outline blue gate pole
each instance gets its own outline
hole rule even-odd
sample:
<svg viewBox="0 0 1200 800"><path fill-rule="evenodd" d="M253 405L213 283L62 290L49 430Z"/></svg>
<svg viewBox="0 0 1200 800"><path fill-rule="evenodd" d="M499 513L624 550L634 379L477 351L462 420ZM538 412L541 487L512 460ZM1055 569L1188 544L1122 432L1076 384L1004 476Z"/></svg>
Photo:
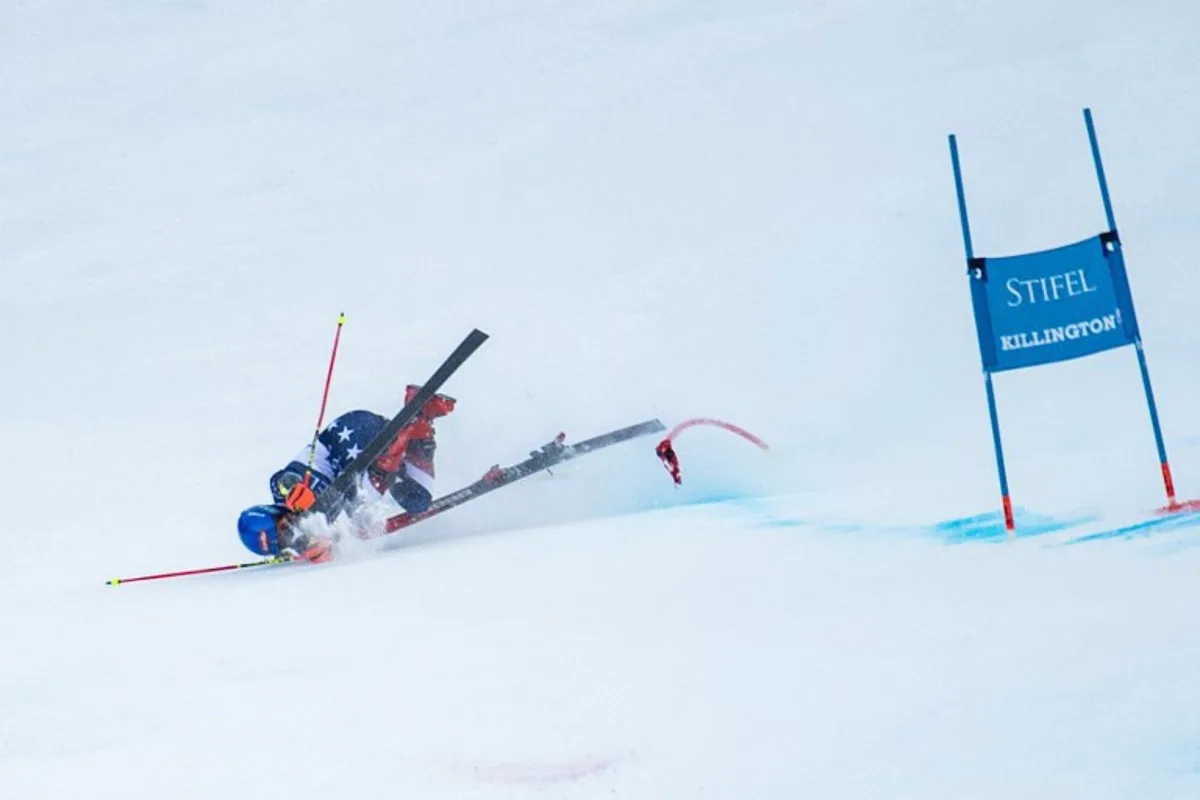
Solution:
<svg viewBox="0 0 1200 800"><path fill-rule="evenodd" d="M1144 350L1139 333L1134 343L1159 459L1162 476L1167 496L1169 509L1177 506L1174 486ZM1102 162L1091 109L1086 107L1083 112L1095 168L1105 210L1109 230L1116 235L1117 229L1107 181Z"/></svg>
<svg viewBox="0 0 1200 800"><path fill-rule="evenodd" d="M985 364L984 371L986 392L995 454L1002 497L1002 504L1006 530L1011 534L1015 529L1014 519L1003 453L1002 440L991 373L987 369ZM968 268L974 257L956 138L955 134L949 134L949 144L956 188L958 207Z"/></svg>
<svg viewBox="0 0 1200 800"><path fill-rule="evenodd" d="M1117 229L1106 177L1103 167L1092 115L1090 108L1084 108L1084 116L1092 154L1106 215L1109 231L1116 233Z"/></svg>

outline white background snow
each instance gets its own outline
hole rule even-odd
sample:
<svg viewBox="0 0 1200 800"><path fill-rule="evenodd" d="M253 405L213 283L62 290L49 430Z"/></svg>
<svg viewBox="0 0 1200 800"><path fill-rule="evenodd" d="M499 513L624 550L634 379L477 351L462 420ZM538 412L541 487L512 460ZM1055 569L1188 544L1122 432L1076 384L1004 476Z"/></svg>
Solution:
<svg viewBox="0 0 1200 800"><path fill-rule="evenodd" d="M551 798L1155 798L1200 797L1200 538L1188 519L1135 529L1164 498L1132 350L996 378L1021 538L992 535L998 496L945 135L959 134L977 253L994 256L1052 247L1098 233L1105 225L1079 109L1093 107L1180 495L1200 496L1200 424L1197 417L1200 6L1183 0L1127 2L528 0L260 2L225 0L50 0L0 4L0 604L0 798ZM565 430L576 439L646 418L727 417L771 442L767 456L722 432L695 430L680 439L686 486L675 491L644 440L572 464L432 521L379 552L355 552L327 567L277 569L108 588L106 578L247 560L234 528L239 509L266 499L266 480L311 434L336 316L348 314L330 407L390 410L475 325L493 337L447 386L460 409L439 425L439 486L451 490Z"/></svg>

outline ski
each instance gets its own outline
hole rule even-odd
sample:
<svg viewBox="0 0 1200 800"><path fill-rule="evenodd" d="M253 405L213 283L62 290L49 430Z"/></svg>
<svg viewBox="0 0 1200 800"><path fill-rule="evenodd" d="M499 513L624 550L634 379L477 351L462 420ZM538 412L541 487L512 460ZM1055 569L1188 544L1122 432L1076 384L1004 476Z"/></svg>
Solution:
<svg viewBox="0 0 1200 800"><path fill-rule="evenodd" d="M403 428L411 422L440 388L475 351L488 339L488 335L474 328L425 383L421 388L372 441L369 445L348 464L331 484L317 496L316 501L309 513L322 513L331 522L337 517L359 477L376 458L388 447Z"/></svg>
<svg viewBox="0 0 1200 800"><path fill-rule="evenodd" d="M477 481L448 495L435 499L425 511L415 513L405 512L386 519L383 535L394 533L518 481L583 455L629 440L665 430L665 426L657 418L639 424L613 431L573 444L565 444L565 434L560 434L553 441L530 453L529 458L509 467L493 466Z"/></svg>

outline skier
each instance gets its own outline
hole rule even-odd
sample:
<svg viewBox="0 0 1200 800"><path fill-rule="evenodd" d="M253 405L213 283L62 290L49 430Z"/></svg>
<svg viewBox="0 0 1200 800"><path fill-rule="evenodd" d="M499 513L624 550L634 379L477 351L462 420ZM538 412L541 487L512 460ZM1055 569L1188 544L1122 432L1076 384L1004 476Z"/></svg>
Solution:
<svg viewBox="0 0 1200 800"><path fill-rule="evenodd" d="M318 435L315 450L306 447L294 460L271 476L269 481L274 504L254 506L243 511L238 520L239 537L247 548L260 555L279 555L322 563L332 558L332 541L326 537L300 531L293 525L302 513L312 508L319 493L331 484L389 422L387 418L366 410L354 410L341 415ZM457 402L450 397L437 393L370 466L355 485L354 493L373 490L380 497L389 495L408 512L418 513L427 509L432 501L433 463L436 445L432 420L452 413ZM407 388L405 401L409 403L420 387L411 385Z"/></svg>

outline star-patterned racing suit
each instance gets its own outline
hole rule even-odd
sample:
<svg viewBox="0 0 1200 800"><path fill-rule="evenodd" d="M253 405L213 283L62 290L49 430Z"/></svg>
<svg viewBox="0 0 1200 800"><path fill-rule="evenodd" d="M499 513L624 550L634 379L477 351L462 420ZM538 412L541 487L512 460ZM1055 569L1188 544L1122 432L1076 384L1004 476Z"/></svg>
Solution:
<svg viewBox="0 0 1200 800"><path fill-rule="evenodd" d="M456 400L441 394L434 396L411 423L403 429L394 441L368 468L355 487L355 493L373 492L379 497L390 495L406 512L418 513L427 509L432 501L436 444L433 420L453 411ZM307 447L291 462L270 477L270 487L275 503L295 512L306 510L309 504L296 499L320 494L371 442L388 423L388 418L367 410L353 410L339 416L318 434L314 452ZM280 544L283 552L313 561L327 560L331 555L330 543L298 532L289 525L280 529ZM419 390L419 386L408 386L406 402ZM307 474L310 493L303 492L301 488ZM312 462L311 472L308 463L311 455Z"/></svg>

